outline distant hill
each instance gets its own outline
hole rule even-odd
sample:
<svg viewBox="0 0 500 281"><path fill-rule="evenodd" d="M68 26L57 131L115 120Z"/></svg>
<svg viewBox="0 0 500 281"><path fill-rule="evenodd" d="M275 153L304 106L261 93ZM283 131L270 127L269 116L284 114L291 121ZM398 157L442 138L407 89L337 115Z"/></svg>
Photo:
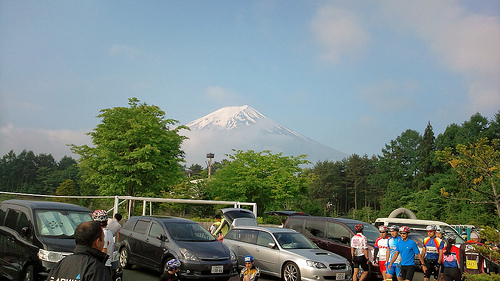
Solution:
<svg viewBox="0 0 500 281"><path fill-rule="evenodd" d="M307 159L313 163L325 160L334 161L341 160L349 155L321 144L294 131L268 118L250 106L235 106L222 108L187 124L191 131L184 131L180 133L187 136L191 139L185 141L182 147L186 154L187 167L194 163L202 165L207 161L206 153L215 153L214 162L229 158L224 154L233 154L232 149L241 150L252 150L257 152L269 150L274 154L281 153L286 156L292 155L297 156L303 154L308 155Z"/></svg>

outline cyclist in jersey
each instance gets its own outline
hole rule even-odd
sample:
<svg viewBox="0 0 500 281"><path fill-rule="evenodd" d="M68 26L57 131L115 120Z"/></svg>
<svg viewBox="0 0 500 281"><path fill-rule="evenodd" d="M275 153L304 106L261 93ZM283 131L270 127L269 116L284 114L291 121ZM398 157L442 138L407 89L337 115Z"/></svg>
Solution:
<svg viewBox="0 0 500 281"><path fill-rule="evenodd" d="M445 281L458 281L462 280L462 276L461 271L459 265L460 265L459 258L460 254L459 253L459 248L454 245L456 241L456 236L452 234L448 238L447 245L443 253L443 273Z"/></svg>
<svg viewBox="0 0 500 281"><path fill-rule="evenodd" d="M448 241L445 237L444 232L438 225L436 228L436 237L437 237L442 240L443 244L443 252L444 252L447 246ZM443 266L443 255L441 258L441 263L439 267L439 279L440 281L444 281Z"/></svg>
<svg viewBox="0 0 500 281"><path fill-rule="evenodd" d="M442 256L444 244L442 240L436 237L436 225L430 225L426 227L428 237L424 239L423 243L423 247L421 255L424 259L427 270L424 274L424 281L429 281L431 276L434 272L434 279L437 279L438 274L440 265L442 261Z"/></svg>
<svg viewBox="0 0 500 281"><path fill-rule="evenodd" d="M385 264L386 260L386 254L388 247L388 239L387 235L388 229L387 227L383 225L379 227L380 237L377 238L375 242L374 247L375 247L373 257L374 257L373 264L373 265L377 265L377 263L378 263L383 279L387 279L386 276L386 268Z"/></svg>
<svg viewBox="0 0 500 281"><path fill-rule="evenodd" d="M414 258L416 254L421 261L424 274L427 270L424 261L416 244L413 240L409 239L409 235L410 229L406 226L402 226L399 231L401 236L402 240L397 243L396 247L396 251L388 266L388 269L391 269L392 265L399 256L401 256L401 272L403 280L411 281L413 278L415 270L415 263Z"/></svg>
<svg viewBox="0 0 500 281"><path fill-rule="evenodd" d="M398 281L403 281L402 277L400 269L401 269L400 264L400 257L397 258L389 270L388 265L392 259L396 251L396 247L398 242L402 240L399 234L399 227L395 225L391 225L389 229L391 236L387 241L388 245L388 250L386 253L386 275L385 279L392 279L393 275L397 277Z"/></svg>
<svg viewBox="0 0 500 281"><path fill-rule="evenodd" d="M367 238L362 234L364 228L362 224L356 224L355 227L356 234L351 239L351 252L353 264L353 281L358 281L358 277L359 267L361 267L364 272L360 275L359 281L363 281L367 278L369 271L368 262L368 249Z"/></svg>

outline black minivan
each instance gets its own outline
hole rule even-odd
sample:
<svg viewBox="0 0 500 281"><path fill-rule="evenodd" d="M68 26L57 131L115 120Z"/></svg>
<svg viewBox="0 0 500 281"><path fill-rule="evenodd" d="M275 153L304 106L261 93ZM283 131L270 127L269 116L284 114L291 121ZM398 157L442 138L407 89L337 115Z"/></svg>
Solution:
<svg viewBox="0 0 500 281"><path fill-rule="evenodd" d="M49 271L59 260L72 253L75 247L75 241L73 236L75 229L80 223L91 220L91 212L87 209L73 204L41 201L13 200L5 200L0 205L0 280L28 281L37 280L45 280Z"/></svg>

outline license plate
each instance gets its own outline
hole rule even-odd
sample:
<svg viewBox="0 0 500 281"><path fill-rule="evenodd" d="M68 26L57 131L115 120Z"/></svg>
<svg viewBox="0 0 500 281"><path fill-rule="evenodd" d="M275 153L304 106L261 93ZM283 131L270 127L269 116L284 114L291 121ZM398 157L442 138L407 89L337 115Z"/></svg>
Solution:
<svg viewBox="0 0 500 281"><path fill-rule="evenodd" d="M221 266L212 266L211 271L212 274L218 274L223 273L223 265L219 265Z"/></svg>
<svg viewBox="0 0 500 281"><path fill-rule="evenodd" d="M345 278L345 273L337 273L336 276L336 280L344 280Z"/></svg>
<svg viewBox="0 0 500 281"><path fill-rule="evenodd" d="M474 260L467 260L466 263L466 268L469 269L478 269L478 266L476 261Z"/></svg>

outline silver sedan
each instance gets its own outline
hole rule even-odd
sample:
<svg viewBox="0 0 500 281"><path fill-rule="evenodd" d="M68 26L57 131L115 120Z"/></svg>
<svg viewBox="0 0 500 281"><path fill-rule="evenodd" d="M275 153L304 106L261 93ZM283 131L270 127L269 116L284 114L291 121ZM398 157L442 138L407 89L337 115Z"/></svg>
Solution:
<svg viewBox="0 0 500 281"><path fill-rule="evenodd" d="M242 267L244 264L243 260L246 255L253 255L255 266L259 267L262 273L280 277L287 281L310 280L351 280L351 267L349 262L341 256L319 248L302 234L290 229L267 227L249 226L251 227L236 227L227 233L222 242L229 247L237 256L239 266Z"/></svg>

